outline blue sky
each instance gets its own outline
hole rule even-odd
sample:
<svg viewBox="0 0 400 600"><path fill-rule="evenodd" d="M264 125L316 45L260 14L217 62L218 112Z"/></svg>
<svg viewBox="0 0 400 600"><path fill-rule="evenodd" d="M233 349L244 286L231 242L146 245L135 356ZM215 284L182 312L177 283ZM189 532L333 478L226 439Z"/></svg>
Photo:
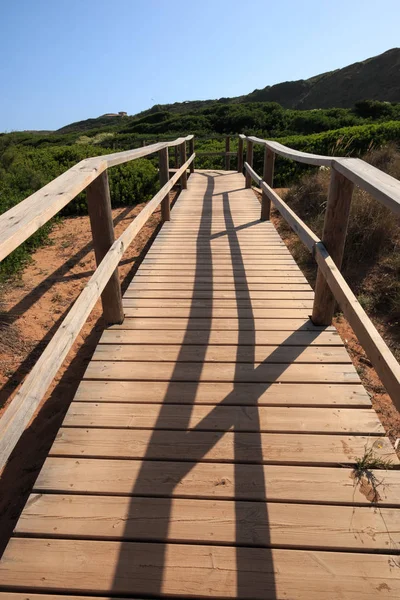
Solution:
<svg viewBox="0 0 400 600"><path fill-rule="evenodd" d="M399 45L400 0L334 0L273 0L199 0L0 0L0 131L31 129L56 129L71 122L111 112L124 111L134 114L158 103L239 95L282 81L305 78L367 58Z"/></svg>

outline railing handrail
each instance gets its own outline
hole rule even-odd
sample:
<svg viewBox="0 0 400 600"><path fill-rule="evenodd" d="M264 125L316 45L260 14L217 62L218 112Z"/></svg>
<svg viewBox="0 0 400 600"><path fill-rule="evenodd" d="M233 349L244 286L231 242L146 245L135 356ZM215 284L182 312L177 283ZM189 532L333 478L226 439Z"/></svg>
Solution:
<svg viewBox="0 0 400 600"><path fill-rule="evenodd" d="M330 324L333 314L336 300L357 336L395 405L400 411L400 366L385 342L363 309L340 272L354 183L358 185L369 192L380 202L395 212L400 213L400 182L360 159L333 157L325 157L297 151L278 143L254 137L239 135L239 142L243 145L244 139L248 141L247 160L244 164L246 175L246 187L250 187L252 179L261 187L262 193L261 219L269 220L271 202L309 250L317 262L318 270L312 319L317 324ZM317 166L328 166L328 159L331 169L331 180L328 197L322 241L272 188L274 153L282 156ZM253 146L256 142L265 145L264 172L261 178L253 168Z"/></svg>
<svg viewBox="0 0 400 600"><path fill-rule="evenodd" d="M348 179L371 194L380 202L398 214L400 214L400 182L393 177L385 173L361 159L357 158L318 155L300 151L293 149L275 141L267 140L252 136L244 136L244 138L253 143L263 145L276 154L295 161L316 166L321 166L334 167Z"/></svg>
<svg viewBox="0 0 400 600"><path fill-rule="evenodd" d="M76 169L81 163L70 169L63 175L70 174L65 179L62 175L41 190L38 218L34 225L37 229L88 185L91 198L88 202L97 265L96 269L69 312L52 338L0 419L0 470L4 467L10 455L35 412L78 335L88 316L100 297L104 298L107 287L111 288L107 297L114 303L114 316L123 320L120 283L116 269L122 256L145 223L158 206L162 203L162 220L169 220L169 192L180 178L183 190L186 186L187 168L191 166L195 157L194 151L186 161L186 140L193 151L193 135L187 137L126 152L108 155L82 161L85 165L90 164L88 170ZM115 242L114 236L106 168L158 151L160 153L160 178L161 188L129 225ZM182 165L173 176L169 179L168 156L168 147L180 145ZM42 194L44 190L56 182L60 190L60 181L68 186L67 198L57 203L57 198L53 189L50 201L51 208L46 210L45 201L49 194ZM34 205L31 197L19 204L29 203L31 212ZM27 224L17 222L16 234ZM99 248L99 238L102 243L106 242L106 250ZM10 240L17 246L18 239L15 234ZM92 220L97 223L94 230ZM2 216L10 215L10 210ZM93 189L93 182L97 187Z"/></svg>
<svg viewBox="0 0 400 600"><path fill-rule="evenodd" d="M122 164L157 152L162 149L180 145L185 142L193 139L193 134L168 142L161 142L136 149L87 158L77 163L62 174L0 216L0 262L54 216L108 168Z"/></svg>

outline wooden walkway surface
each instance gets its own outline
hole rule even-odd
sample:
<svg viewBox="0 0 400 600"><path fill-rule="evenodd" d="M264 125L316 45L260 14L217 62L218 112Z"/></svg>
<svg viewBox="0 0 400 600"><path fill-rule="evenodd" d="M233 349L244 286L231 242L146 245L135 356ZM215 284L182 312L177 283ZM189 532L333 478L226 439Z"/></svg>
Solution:
<svg viewBox="0 0 400 600"><path fill-rule="evenodd" d="M124 297L126 321L105 331L0 563L0 599L17 600L94 596L271 599L299 600L400 598L400 470L375 470L376 479L355 477L353 466L368 451L397 467L399 463L335 328L314 327L309 319L314 294L271 223L259 221L260 206L253 192L245 189L241 174L221 171L195 171L172 211L172 220L163 226Z"/></svg>

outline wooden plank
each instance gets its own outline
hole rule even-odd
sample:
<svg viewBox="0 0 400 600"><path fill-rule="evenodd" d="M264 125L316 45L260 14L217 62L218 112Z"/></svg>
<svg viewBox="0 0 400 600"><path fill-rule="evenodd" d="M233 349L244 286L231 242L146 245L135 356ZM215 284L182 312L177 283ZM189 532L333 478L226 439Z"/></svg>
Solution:
<svg viewBox="0 0 400 600"><path fill-rule="evenodd" d="M123 303L125 307L150 308L160 308L158 309L183 307L192 309L199 308L213 309L222 308L247 308L262 309L279 308L286 309L293 308L298 309L300 308L311 309L313 304L312 300L297 300L299 299L288 300L280 298L276 300L260 299L262 300L240 299L217 299L211 298L207 299L195 298L189 299L179 299L175 298L167 299L158 298L148 299L124 298Z"/></svg>
<svg viewBox="0 0 400 600"><path fill-rule="evenodd" d="M379 493L379 506L400 506L400 479L396 470L375 470L371 471L378 485L376 493L366 479L358 483L352 469L340 467L315 467L272 465L262 465L217 463L120 460L55 457L48 457L33 488L36 493L47 492L120 495L193 498L209 498L214 499L316 503L342 505L370 505L374 494Z"/></svg>
<svg viewBox="0 0 400 600"><path fill-rule="evenodd" d="M246 346L228 345L183 345L185 346L152 343L147 345L142 343L137 345L123 344L98 344L92 359L96 361L137 361L152 362L156 361L199 362L205 362L270 363L325 363L351 363L351 359L343 346L326 347L314 346L254 346L250 345Z"/></svg>
<svg viewBox="0 0 400 600"><path fill-rule="evenodd" d="M123 380L195 381L248 382L271 383L275 382L298 383L359 383L359 378L353 364L313 364L312 368L303 364L272 364L257 363L253 364L243 363L203 363L202 361L185 363L153 361L152 363L130 361L126 362L100 361L92 361L88 366L84 376L86 379Z"/></svg>
<svg viewBox="0 0 400 600"><path fill-rule="evenodd" d="M306 308L292 308L288 309L270 308L246 308L242 307L230 308L204 307L206 308L178 307L164 307L163 309L150 307L132 307L124 306L124 312L126 317L137 318L149 317L150 318L187 318L192 319L200 318L233 319L237 318L241 319L286 318L291 319L302 318L306 319L310 313L310 309Z"/></svg>
<svg viewBox="0 0 400 600"><path fill-rule="evenodd" d="M344 433L378 435L383 436L385 432L375 412L370 409L291 408L250 406L246 407L217 405L212 407L203 405L193 405L189 418L181 405L110 403L90 403L73 401L63 421L63 427L96 427L136 429L199 430L224 431L228 422L236 431L255 432L322 433L339 434Z"/></svg>
<svg viewBox="0 0 400 600"><path fill-rule="evenodd" d="M183 289L176 290L172 289L167 290L153 289L150 287L142 289L142 287L133 285L125 292L124 299L150 299L154 300L163 299L185 299L190 301L204 299L214 300L215 301L223 299L227 301L234 301L238 302L249 299L252 303L257 302L264 302L280 300L286 302L290 300L297 301L307 300L312 302L313 296L313 291L251 291L239 290L236 292L233 290L212 290L203 289L199 290Z"/></svg>
<svg viewBox="0 0 400 600"><path fill-rule="evenodd" d="M60 540L13 538L7 548L0 566L0 574L3 586L68 593L82 593L138 595L166 595L185 597L241 598L259 600L293 598L308 600L321 600L321 588L327 598L362 598L366 600L376 600L378 588L380 598L397 599L400 593L400 570L391 566L397 564L397 556L374 554L252 548L242 548L239 553L236 547L171 544L165 552L165 546L154 543L146 543L79 540ZM206 580L207 586L201 585Z"/></svg>
<svg viewBox="0 0 400 600"><path fill-rule="evenodd" d="M309 548L368 552L381 551L390 553L400 545L400 511L392 508L382 508L378 511L373 507L331 506L253 502L191 499L140 497L136 498L122 497L75 495L31 494L15 529L16 534L40 537L129 540L134 541L163 541L183 543L224 544L264 547Z"/></svg>
<svg viewBox="0 0 400 600"><path fill-rule="evenodd" d="M275 275L274 271L278 271L283 276L289 276L301 274L296 264L285 263L285 264L278 263L266 265L246 265L235 263L219 265L214 263L198 264L182 264L177 268L172 264L149 264L145 263L140 266L136 274L157 275L161 275L173 273L173 274L206 275L211 274L222 275L239 274L249 273L249 276L257 275L262 276Z"/></svg>
<svg viewBox="0 0 400 600"><path fill-rule="evenodd" d="M293 283L292 281L283 283L243 283L241 284L232 282L228 283L219 283L214 281L211 283L205 283L201 284L196 281L194 287L194 282L190 283L180 282L168 282L162 283L150 281L145 283L142 279L133 281L129 286L126 294L131 290L195 290L196 293L203 290L221 291L237 291L239 294L244 291L249 295L253 292L263 292L278 291L291 292L308 291L313 293L311 286L307 283Z"/></svg>
<svg viewBox="0 0 400 600"><path fill-rule="evenodd" d="M228 421L224 432L208 431L158 431L156 435L150 430L107 429L101 428L60 428L50 452L50 456L66 456L85 457L166 460L180 460L206 462L233 462L250 463L336 466L344 464L353 464L365 455L366 449L371 448L375 456L384 460L390 460L397 466L399 461L388 439L384 438L371 439L365 436L264 433L235 433L228 430L232 423Z"/></svg>
<svg viewBox="0 0 400 600"><path fill-rule="evenodd" d="M258 276L249 276L245 277L239 276L221 276L217 275L211 276L199 276L194 277L190 275L159 275L145 275L137 273L135 277L136 281L151 283L180 283L199 284L203 283L212 284L226 283L231 284L249 284L260 283L279 284L286 283L286 285L308 283L304 276L299 276L295 275L290 277L286 276L284 278L281 274L274 276L270 275L262 277Z"/></svg>
<svg viewBox="0 0 400 600"><path fill-rule="evenodd" d="M339 346L343 350L343 343L338 333L334 331L321 332L303 331L296 331L291 333L276 331L241 331L239 335L238 331L204 331L164 330L160 331L148 330L123 330L109 329L104 331L100 341L101 344L181 344L208 345L211 349L212 345L238 345L240 335L240 346L284 346L306 346L310 349L314 346Z"/></svg>
<svg viewBox="0 0 400 600"><path fill-rule="evenodd" d="M239 319L196 318L162 318L162 330L174 329L187 330L206 330L210 331L227 330L239 330L243 331L250 330L289 331L293 332L298 330L307 331L321 331L330 330L324 327L314 326L309 319L297 319L291 318L280 319L276 318L262 319L249 319L241 318L239 323ZM135 329L161 329L161 323L159 318L126 318L123 324L119 325L113 325L111 329L122 329L126 330Z"/></svg>
<svg viewBox="0 0 400 600"><path fill-rule="evenodd" d="M290 384L274 383L267 386L257 383L205 383L175 382L171 388L169 382L151 381L143 381L139 383L127 381L96 381L82 380L75 395L75 401L100 402L129 402L144 403L205 404L214 405L224 401L224 405L258 406L269 405L297 406L368 407L372 405L368 395L361 384Z"/></svg>

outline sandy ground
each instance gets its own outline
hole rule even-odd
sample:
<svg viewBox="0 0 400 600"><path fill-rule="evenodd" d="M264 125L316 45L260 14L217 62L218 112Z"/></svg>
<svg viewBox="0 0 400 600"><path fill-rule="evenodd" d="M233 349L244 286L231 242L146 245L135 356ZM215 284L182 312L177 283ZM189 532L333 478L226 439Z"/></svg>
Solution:
<svg viewBox="0 0 400 600"><path fill-rule="evenodd" d="M88 216L63 220L50 235L51 245L41 248L34 254L32 262L25 270L21 279L9 284L1 290L0 337L0 406L4 408L10 400L23 379L35 363L95 268ZM100 301L91 314L42 404L42 409L35 417L22 437L1 477L0 484L0 555L3 550L57 432L104 327L101 316ZM345 319L337 318L335 323L372 399L374 407L393 442L400 435L400 417ZM160 212L156 211L143 228L124 256L120 269L121 278L125 289L152 240L160 222ZM129 207L114 210L113 215L118 236L145 205L141 204L133 208ZM292 239L289 235L285 241L290 248Z"/></svg>

